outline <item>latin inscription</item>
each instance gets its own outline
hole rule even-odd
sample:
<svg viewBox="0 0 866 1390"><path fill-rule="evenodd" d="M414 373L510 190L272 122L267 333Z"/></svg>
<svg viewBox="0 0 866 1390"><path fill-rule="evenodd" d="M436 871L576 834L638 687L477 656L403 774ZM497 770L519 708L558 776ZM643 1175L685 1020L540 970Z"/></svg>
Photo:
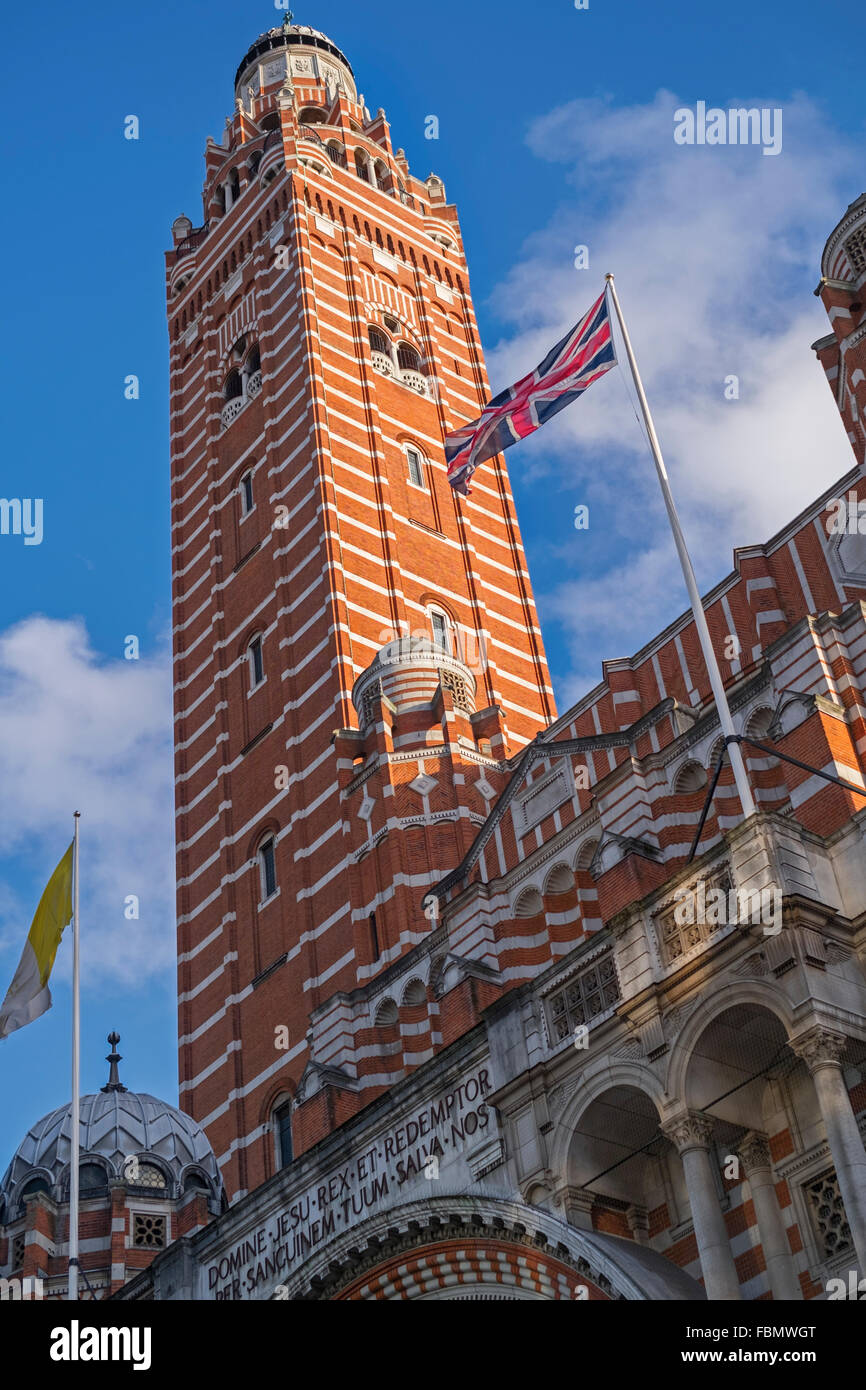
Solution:
<svg viewBox="0 0 866 1390"><path fill-rule="evenodd" d="M324 1242L352 1226L383 1203L392 1201L406 1183L423 1176L434 1159L437 1164L462 1148L475 1134L485 1131L490 1123L490 1109L484 1099L491 1086L487 1069L483 1068L452 1090L378 1138L370 1148L311 1187L286 1210L271 1217L267 1223L235 1245L229 1253L208 1267L208 1295L218 1300L240 1300L254 1296L261 1285L284 1279L291 1269L316 1251Z"/></svg>

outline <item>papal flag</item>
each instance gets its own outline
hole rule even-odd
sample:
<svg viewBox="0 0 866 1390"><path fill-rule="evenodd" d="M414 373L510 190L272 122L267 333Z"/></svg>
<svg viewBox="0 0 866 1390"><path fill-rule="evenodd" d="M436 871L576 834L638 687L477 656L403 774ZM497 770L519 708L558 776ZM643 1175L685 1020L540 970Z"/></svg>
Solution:
<svg viewBox="0 0 866 1390"><path fill-rule="evenodd" d="M52 1001L48 981L64 929L72 917L73 843L68 849L54 871L43 893L33 920L19 965L0 1009L0 1039L33 1021L49 1009Z"/></svg>

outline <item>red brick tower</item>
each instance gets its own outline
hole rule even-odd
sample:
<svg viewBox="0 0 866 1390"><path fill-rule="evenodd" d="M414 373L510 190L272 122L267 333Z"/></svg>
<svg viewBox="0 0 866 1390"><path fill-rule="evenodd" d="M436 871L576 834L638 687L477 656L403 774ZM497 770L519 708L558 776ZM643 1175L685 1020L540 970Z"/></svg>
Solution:
<svg viewBox="0 0 866 1390"><path fill-rule="evenodd" d="M866 463L866 192L852 203L828 239L822 257L822 276L815 293L821 298L831 321L832 333L814 343L813 347L825 371L858 463Z"/></svg>
<svg viewBox="0 0 866 1390"><path fill-rule="evenodd" d="M260 36L237 68L234 113L219 144L207 141L203 227L178 217L167 262L171 381L180 1075L182 1106L207 1129L230 1195L253 1189L289 1158L293 1122L297 1152L377 1095L374 1049L355 1046L334 1087L322 1062L355 1024L340 1004L432 931L421 898L465 854L504 783L502 764L556 714L513 501L501 458L477 474L471 499L455 499L444 479L444 431L475 416L489 393L456 211L437 176L415 179L402 150L393 151L384 111L369 115L347 59L323 34L287 24ZM300 1125L290 1106L303 1075L305 1097L320 1096L314 1124Z"/></svg>

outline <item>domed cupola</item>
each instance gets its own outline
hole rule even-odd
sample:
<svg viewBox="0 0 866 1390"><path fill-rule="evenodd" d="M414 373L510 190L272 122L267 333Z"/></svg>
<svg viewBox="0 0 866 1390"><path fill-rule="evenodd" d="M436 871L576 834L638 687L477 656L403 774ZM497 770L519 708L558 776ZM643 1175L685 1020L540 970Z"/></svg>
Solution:
<svg viewBox="0 0 866 1390"><path fill-rule="evenodd" d="M284 23L259 35L242 59L235 76L235 98L244 98L249 87L255 95L277 81L295 80L301 84L317 84L331 88L342 87L351 101L358 99L352 66L340 49L323 33L306 25L295 24L289 11Z"/></svg>
<svg viewBox="0 0 866 1390"><path fill-rule="evenodd" d="M111 1044L109 1081L97 1094L85 1095L80 1099L80 1158L81 1198L106 1191L113 1180L120 1180L127 1188L161 1193L167 1200L174 1200L193 1187L205 1193L217 1211L222 1201L222 1184L218 1166L206 1136L195 1121L175 1107L151 1095L131 1091L119 1081L118 1064L121 1059L115 1049L120 1036L113 1032L108 1039ZM25 1198L41 1190L59 1204L69 1200L71 1104L63 1105L34 1123L19 1146L0 1184L0 1221L13 1221Z"/></svg>

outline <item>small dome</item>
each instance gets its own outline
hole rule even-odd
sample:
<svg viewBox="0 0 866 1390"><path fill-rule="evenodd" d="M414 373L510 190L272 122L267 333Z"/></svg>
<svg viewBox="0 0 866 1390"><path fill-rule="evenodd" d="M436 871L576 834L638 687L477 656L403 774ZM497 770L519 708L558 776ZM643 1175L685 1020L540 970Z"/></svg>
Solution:
<svg viewBox="0 0 866 1390"><path fill-rule="evenodd" d="M475 712L476 680L468 666L437 643L424 636L412 635L394 639L380 649L373 661L356 680L352 692L352 699L363 729L374 711L377 695L384 694L398 712L430 702L440 685L449 689L457 706L469 715Z"/></svg>
<svg viewBox="0 0 866 1390"><path fill-rule="evenodd" d="M177 1108L148 1094L129 1091L117 1079L118 1054L112 1051L110 1081L101 1092L80 1098L80 1167L87 1165L91 1180L98 1166L105 1171L105 1183L116 1177L133 1186L158 1187L161 1175L168 1196L177 1196L192 1182L208 1188L215 1201L222 1196L222 1180L209 1141L198 1124ZM23 1187L41 1178L56 1201L68 1201L71 1117L71 1102L35 1122L21 1142L0 1184L0 1206L9 1210L19 1202ZM117 1035L109 1035L113 1045Z"/></svg>
<svg viewBox="0 0 866 1390"><path fill-rule="evenodd" d="M260 34L248 50L238 67L235 77L235 90L254 65L268 54L296 46L308 49L315 49L340 63L354 82L354 74L350 63L341 50L323 33L309 26L290 23L273 28ZM354 98L354 89L351 94Z"/></svg>

